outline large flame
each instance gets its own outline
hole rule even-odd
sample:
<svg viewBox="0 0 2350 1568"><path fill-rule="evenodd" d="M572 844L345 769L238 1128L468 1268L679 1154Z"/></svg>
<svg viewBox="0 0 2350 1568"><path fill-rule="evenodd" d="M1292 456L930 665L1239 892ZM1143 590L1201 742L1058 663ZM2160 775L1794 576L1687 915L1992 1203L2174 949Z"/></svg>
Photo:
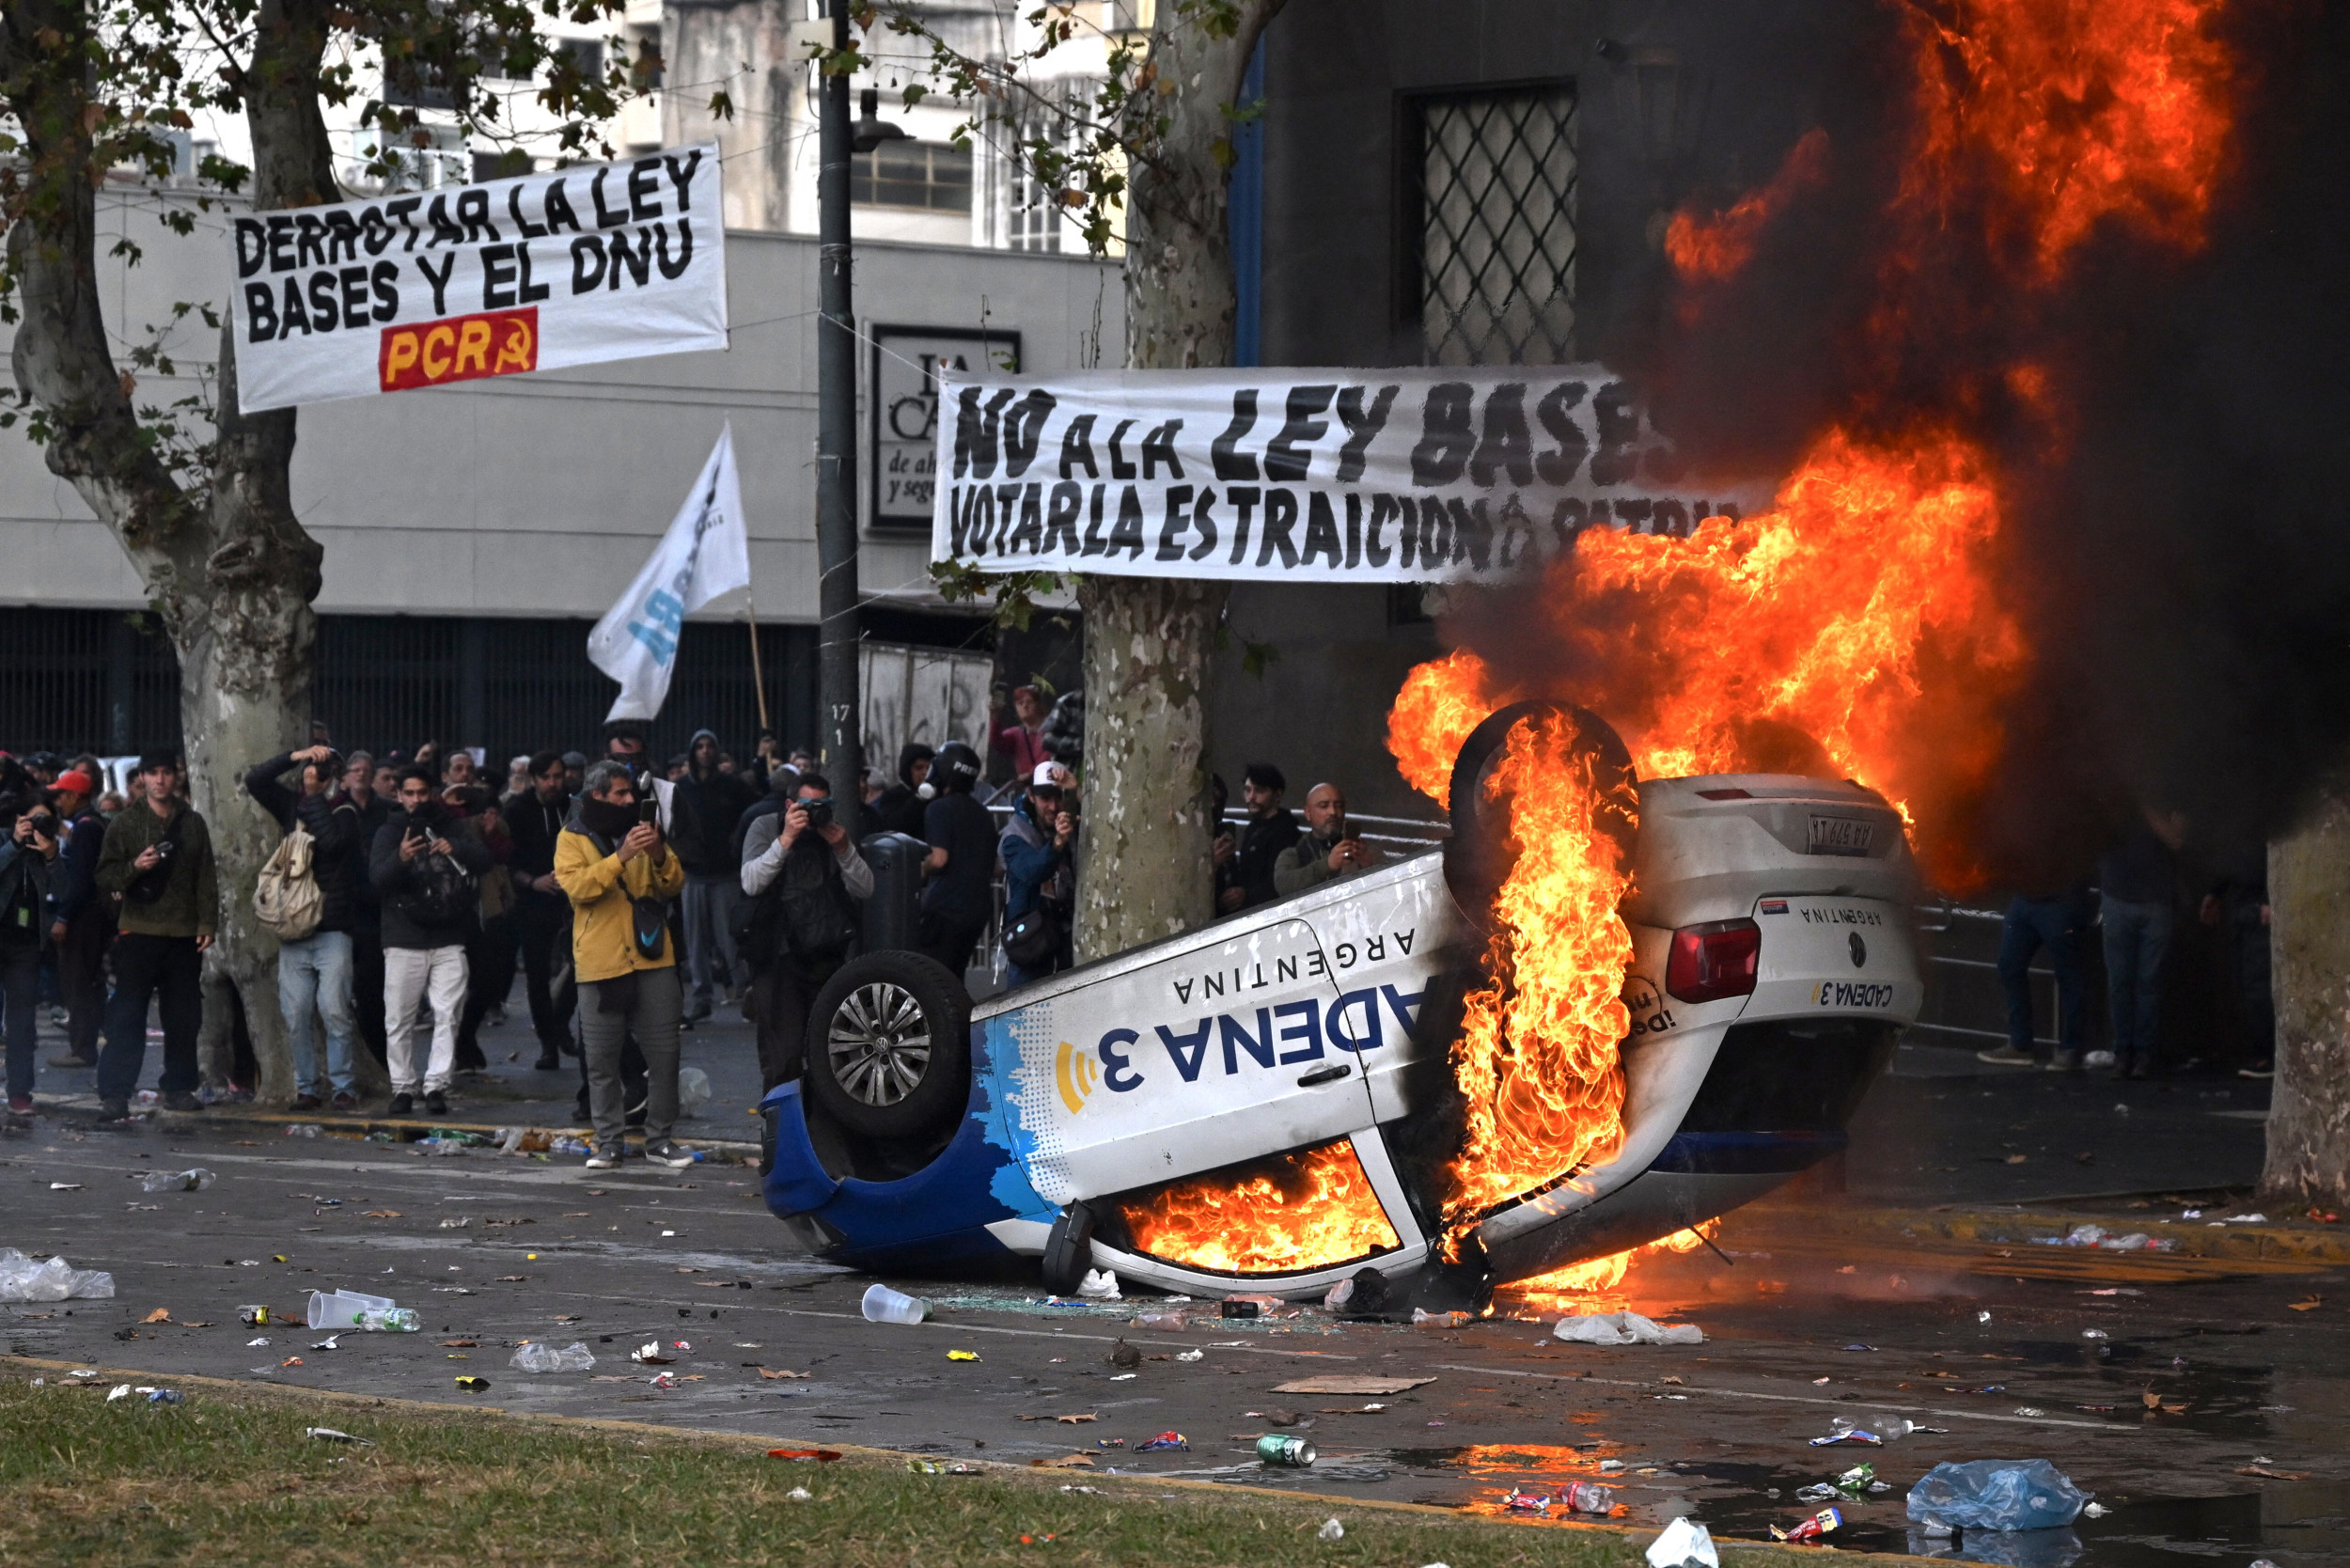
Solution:
<svg viewBox="0 0 2350 1568"><path fill-rule="evenodd" d="M1686 539L1590 530L1548 571L1542 672L1505 676L1465 649L1413 671L1391 712L1389 744L1407 780L1443 803L1461 739L1502 704L1540 694L1592 708L1620 729L1645 777L1756 770L1846 776L1880 791L1904 813L1928 875L1955 889L1982 880L1968 842L1968 810L1991 783L2007 741L2003 715L2029 672L2031 651L2000 590L2001 473L1969 425L1995 392L2048 443L2062 439L2062 400L2043 367L2025 358L1968 368L1958 345L1923 342L1947 270L1929 264L1963 224L2014 273L2013 290L2045 297L2090 238L2111 227L2180 249L2198 244L2227 151L2230 62L2208 28L2220 0L1963 0L1910 11L1912 138L1886 223L1878 298L1857 327L1868 364L1908 385L1941 358L1952 363L1941 414L1856 388L1848 416L1817 433L1762 515L1708 519ZM1470 1114L1448 1208L1454 1234L1481 1208L1612 1153L1622 1142L1619 991L1630 948L1615 908L1623 872L1594 851L1590 778L1530 763L1537 739L1521 729L1499 768L1521 855L1497 899L1484 988L1472 996L1451 1064ZM1686 324L1756 256L1774 224L1830 173L1825 136L1805 136L1769 183L1719 212L1681 212L1665 236ZM1620 1259L1578 1266L1621 1278Z"/></svg>
<svg viewBox="0 0 2350 1568"><path fill-rule="evenodd" d="M1629 1023L1619 991L1633 944L1617 907L1629 883L1619 844L1596 821L1602 796L1590 748L1577 746L1571 717L1549 712L1515 723L1483 789L1509 823L1515 860L1496 899L1483 983L1467 996L1451 1059L1455 1079L1465 1100L1466 1137L1453 1169L1448 1209L1456 1215L1472 1215L1492 1204L1614 1155L1622 1140L1622 1076L1616 1067L1616 1048Z"/></svg>
<svg viewBox="0 0 2350 1568"><path fill-rule="evenodd" d="M1521 1304L1540 1311L1589 1309L1599 1304L1593 1298L1606 1297L1622 1285L1637 1259L1661 1254L1681 1254L1693 1251L1720 1231L1720 1220L1716 1217L1635 1248L1577 1262L1511 1283L1510 1292Z"/></svg>
<svg viewBox="0 0 2350 1568"><path fill-rule="evenodd" d="M1122 1206L1123 1215L1140 1252L1207 1270L1238 1274L1293 1274L1343 1262L1401 1245L1349 1141L1341 1141L1280 1157L1277 1168L1239 1179L1208 1177L1169 1184L1146 1200Z"/></svg>

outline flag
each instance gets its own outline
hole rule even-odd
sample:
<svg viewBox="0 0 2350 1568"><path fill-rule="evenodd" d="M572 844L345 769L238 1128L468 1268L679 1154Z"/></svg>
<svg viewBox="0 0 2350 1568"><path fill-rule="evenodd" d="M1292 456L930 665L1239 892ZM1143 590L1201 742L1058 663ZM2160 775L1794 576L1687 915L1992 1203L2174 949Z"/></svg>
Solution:
<svg viewBox="0 0 2350 1568"><path fill-rule="evenodd" d="M668 690L684 618L725 593L749 586L746 533L729 425L725 427L693 490L655 550L623 595L591 631L587 647L590 661L622 687L605 721L655 718Z"/></svg>

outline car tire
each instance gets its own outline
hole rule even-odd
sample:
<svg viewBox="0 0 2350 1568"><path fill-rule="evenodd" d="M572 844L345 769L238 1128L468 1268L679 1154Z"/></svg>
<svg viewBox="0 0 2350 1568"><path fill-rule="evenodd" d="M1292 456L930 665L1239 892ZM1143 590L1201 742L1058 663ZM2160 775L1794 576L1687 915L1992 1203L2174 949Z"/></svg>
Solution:
<svg viewBox="0 0 2350 1568"><path fill-rule="evenodd" d="M960 1117L967 1103L969 1079L968 996L963 984L942 965L918 952L892 950L866 954L845 964L822 985L811 1008L806 1039L806 1074L811 1095L826 1114L850 1132L887 1139L924 1139Z"/></svg>
<svg viewBox="0 0 2350 1568"><path fill-rule="evenodd" d="M1061 1295L1074 1295L1092 1266L1091 1240L1094 1228L1094 1214L1084 1202L1076 1202L1064 1209L1052 1227L1042 1261L1042 1278L1047 1290Z"/></svg>
<svg viewBox="0 0 2350 1568"><path fill-rule="evenodd" d="M1492 713L1473 730L1458 751L1449 788L1449 811L1453 834L1445 850L1445 878L1463 912L1481 929L1488 924L1492 902L1513 865L1508 820L1489 809L1484 789L1490 766L1500 759L1510 732L1521 720L1549 714L1562 714L1574 724L1573 752L1590 756L1592 776L1602 786L1606 802L1598 824L1616 839L1626 865L1631 861L1637 834L1637 774L1624 743L1606 720L1581 707L1548 699L1534 699L1510 705Z"/></svg>

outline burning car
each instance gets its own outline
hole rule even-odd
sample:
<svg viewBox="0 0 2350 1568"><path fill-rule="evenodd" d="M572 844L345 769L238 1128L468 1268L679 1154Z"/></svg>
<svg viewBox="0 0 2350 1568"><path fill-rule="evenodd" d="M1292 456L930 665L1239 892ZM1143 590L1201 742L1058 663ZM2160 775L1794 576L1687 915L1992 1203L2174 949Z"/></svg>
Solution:
<svg viewBox="0 0 2350 1568"><path fill-rule="evenodd" d="M1790 775L1744 774L1636 781L1621 742L1594 716L1549 703L1521 703L1488 716L1461 747L1449 784L1454 837L1443 847L971 1004L948 971L915 953L870 952L843 966L813 1007L807 1075L764 1099L765 1200L810 1248L863 1267L932 1270L1029 1256L1065 1292L1091 1266L1174 1293L1316 1295L1364 1269L1444 1282L1455 1297L1653 1241L1744 1203L1846 1146L1846 1122L1922 1000L1910 917L1917 881L1900 814L1858 784ZM1522 928L1512 957L1504 889L1552 840L1588 842L1613 872L1589 919L1600 945L1540 955L1600 992L1579 1027L1595 1046L1581 1062L1533 1048L1566 1003L1543 988ZM1565 776L1584 831L1531 825L1525 780L1505 789L1512 764ZM1570 944L1579 917L1541 915L1534 946ZM1538 759L1538 722L1570 743Z"/></svg>

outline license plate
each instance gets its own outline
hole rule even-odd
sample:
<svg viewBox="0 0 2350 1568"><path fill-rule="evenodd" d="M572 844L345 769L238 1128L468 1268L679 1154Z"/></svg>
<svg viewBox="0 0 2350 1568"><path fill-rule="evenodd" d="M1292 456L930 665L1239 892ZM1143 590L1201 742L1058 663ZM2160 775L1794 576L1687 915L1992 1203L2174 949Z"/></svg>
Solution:
<svg viewBox="0 0 2350 1568"><path fill-rule="evenodd" d="M1874 823L1865 820L1813 816L1810 820L1807 854L1864 857L1870 854Z"/></svg>

